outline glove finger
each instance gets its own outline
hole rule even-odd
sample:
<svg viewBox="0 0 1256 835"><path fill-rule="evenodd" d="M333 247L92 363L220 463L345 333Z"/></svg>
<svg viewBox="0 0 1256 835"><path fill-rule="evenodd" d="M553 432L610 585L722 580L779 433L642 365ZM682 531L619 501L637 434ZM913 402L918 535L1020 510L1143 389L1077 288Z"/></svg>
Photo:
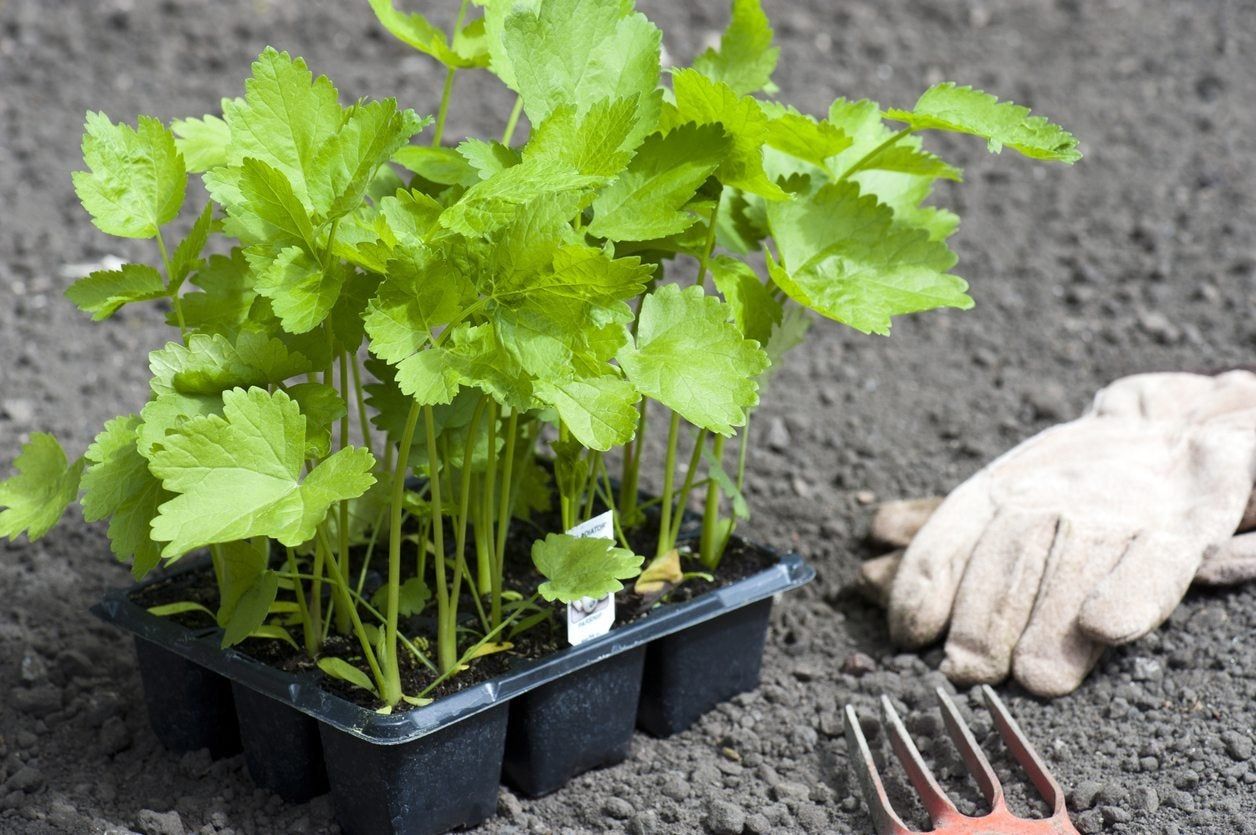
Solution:
<svg viewBox="0 0 1256 835"><path fill-rule="evenodd" d="M900 549L887 554L867 560L861 564L855 587L858 592L871 602L883 608L888 607L891 586L900 565L903 553Z"/></svg>
<svg viewBox="0 0 1256 835"><path fill-rule="evenodd" d="M972 551L995 511L989 496L988 475L980 472L950 494L913 540L905 553L891 589L889 611L890 634L894 641L907 647L917 647L935 641L945 629L962 574Z"/></svg>
<svg viewBox="0 0 1256 835"><path fill-rule="evenodd" d="M922 498L883 502L877 509L870 526L869 538L873 543L891 548L906 548L917 533L943 501L942 497Z"/></svg>
<svg viewBox="0 0 1256 835"><path fill-rule="evenodd" d="M955 601L942 672L956 684L996 683L1006 677L1011 665L1012 652L1030 617L1056 531L1058 516L1046 513L1000 513L983 534L964 573Z"/></svg>
<svg viewBox="0 0 1256 835"><path fill-rule="evenodd" d="M1079 614L1078 625L1088 637L1107 645L1120 645L1143 636L1164 622L1180 602L1202 561L1205 547L1198 540L1157 531L1144 533L1133 540L1118 563L1085 600Z"/></svg>
<svg viewBox="0 0 1256 835"><path fill-rule="evenodd" d="M1077 622L1078 614L1087 595L1117 563L1127 546L1130 536L1116 531L1078 531L1062 519L1058 529L1029 622L1014 651L1012 668L1015 679L1035 695L1050 697L1064 695L1076 689L1101 655L1105 647L1082 632Z"/></svg>
<svg viewBox="0 0 1256 835"><path fill-rule="evenodd" d="M1237 529L1237 533L1244 533L1249 531L1256 530L1256 489L1249 496L1247 505L1244 511L1243 517Z"/></svg>
<svg viewBox="0 0 1256 835"><path fill-rule="evenodd" d="M1193 580L1195 584L1217 586L1234 585L1256 579L1256 532L1234 536L1226 542L1207 552Z"/></svg>

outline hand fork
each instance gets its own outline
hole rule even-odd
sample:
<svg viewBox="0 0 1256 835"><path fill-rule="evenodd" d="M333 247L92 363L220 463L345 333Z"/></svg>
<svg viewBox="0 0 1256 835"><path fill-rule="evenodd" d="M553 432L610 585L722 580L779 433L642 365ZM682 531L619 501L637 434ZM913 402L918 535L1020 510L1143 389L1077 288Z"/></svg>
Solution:
<svg viewBox="0 0 1256 835"><path fill-rule="evenodd" d="M926 765L889 700L883 696L882 701L891 746L929 815L934 832L973 835L1078 835L1068 816L1063 792L995 692L989 686L982 686L983 697L1004 742L1052 811L1049 817L1042 819L1021 819L1008 810L1002 787L993 769L952 701L940 687L937 692L946 729L992 810L986 816L974 817L961 813L945 794ZM858 778L878 835L905 835L916 832L905 825L892 808L853 707L848 704L845 709L845 726L852 766Z"/></svg>

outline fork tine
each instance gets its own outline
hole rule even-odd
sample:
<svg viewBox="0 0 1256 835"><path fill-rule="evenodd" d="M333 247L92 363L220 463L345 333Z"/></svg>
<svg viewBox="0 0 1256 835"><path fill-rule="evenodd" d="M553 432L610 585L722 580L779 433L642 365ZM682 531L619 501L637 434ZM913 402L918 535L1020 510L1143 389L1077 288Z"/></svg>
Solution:
<svg viewBox="0 0 1256 835"><path fill-rule="evenodd" d="M889 731L892 748L920 798L935 827L948 819L960 816L959 811L945 794L928 768L904 727L902 722L888 698L882 695L882 705Z"/></svg>
<svg viewBox="0 0 1256 835"><path fill-rule="evenodd" d="M952 740L962 757L970 774L977 783L988 803L992 812L1002 808L1005 804L1002 786L987 758L953 702L945 691L940 687L935 690L941 706L942 717Z"/></svg>
<svg viewBox="0 0 1256 835"><path fill-rule="evenodd" d="M982 695L1008 750L1022 767L1042 797L1052 809L1052 817L1067 815L1064 793L1001 700L991 687L982 685Z"/></svg>
<svg viewBox="0 0 1256 835"><path fill-rule="evenodd" d="M877 835L908 835L912 832L894 812L882 783L869 747L860 726L857 715L852 706L846 705L844 713L846 738L848 742L849 758L861 786L862 792L874 824Z"/></svg>

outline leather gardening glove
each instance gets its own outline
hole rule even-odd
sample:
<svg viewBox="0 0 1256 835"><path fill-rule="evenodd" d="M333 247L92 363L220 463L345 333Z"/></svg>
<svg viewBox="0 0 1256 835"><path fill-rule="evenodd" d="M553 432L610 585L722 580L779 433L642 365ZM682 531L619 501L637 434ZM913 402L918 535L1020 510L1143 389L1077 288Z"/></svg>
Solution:
<svg viewBox="0 0 1256 835"><path fill-rule="evenodd" d="M1192 580L1226 584L1256 577L1256 533L1235 536L1247 514L1256 518L1256 506L1249 507L1256 471L1256 374L1238 370L1214 377L1189 374L1146 374L1120 379L1098 393L1091 408L1080 418L1034 436L979 471L933 509L925 499L901 507L874 522L874 535L910 543L897 566L893 555L864 564L864 584L887 592L891 636L902 645L919 646L935 641L950 624L943 672L958 683L997 682L1010 672L1028 690L1043 697L1061 695L1076 689L1106 646L1132 641L1160 625L1171 614Z"/></svg>

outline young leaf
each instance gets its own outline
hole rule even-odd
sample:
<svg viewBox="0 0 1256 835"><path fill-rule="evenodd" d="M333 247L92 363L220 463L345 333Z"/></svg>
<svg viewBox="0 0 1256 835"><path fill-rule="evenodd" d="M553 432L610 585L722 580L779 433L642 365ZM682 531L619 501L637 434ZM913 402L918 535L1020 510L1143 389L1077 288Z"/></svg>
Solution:
<svg viewBox="0 0 1256 835"><path fill-rule="evenodd" d="M743 520L748 519L750 515L748 503L736 484L707 448L702 450L702 459L707 468L708 476L732 502L733 517Z"/></svg>
<svg viewBox="0 0 1256 835"><path fill-rule="evenodd" d="M935 85L922 94L912 111L893 109L886 111L886 118L907 123L913 130L939 130L969 134L985 138L991 153L997 153L1006 145L1029 157L1072 164L1081 158L1076 137L1041 116L1030 116L1030 109L1008 102L1000 102L995 96L969 87L946 82Z"/></svg>
<svg viewBox="0 0 1256 835"><path fill-rule="evenodd" d="M265 535L293 548L309 540L333 503L362 495L373 483L374 457L365 449L345 447L317 465L302 481L300 477L306 445L306 422L295 402L282 392L271 394L262 389L234 389L223 394L223 415L192 418L168 434L152 457L152 472L162 480L164 488L180 495L163 505L152 526L154 540L167 542L162 555L170 559L200 546Z"/></svg>
<svg viewBox="0 0 1256 835"><path fill-rule="evenodd" d="M214 115L207 115L202 118L175 119L171 124L176 146L184 158L188 172L200 173L219 166L227 164L227 149L231 139L231 132L226 122Z"/></svg>
<svg viewBox="0 0 1256 835"><path fill-rule="evenodd" d="M532 549L532 560L538 571L548 579L537 588L544 600L570 603L585 597L598 598L621 590L623 586L620 580L632 578L639 574L644 559L628 550L616 547L613 540L550 533L545 539L534 542Z"/></svg>
<svg viewBox="0 0 1256 835"><path fill-rule="evenodd" d="M461 38L455 37L454 45L450 45L444 32L432 24L420 13L402 13L393 6L393 0L369 0L378 20L393 36L417 50L435 59L448 68L467 68L486 67L488 63L488 54L484 45L465 35Z"/></svg>
<svg viewBox="0 0 1256 835"><path fill-rule="evenodd" d="M392 161L431 183L443 186L459 186L470 187L480 180L481 176L468 160L455 149L446 147L434 147L418 145L405 145L393 154Z"/></svg>
<svg viewBox="0 0 1256 835"><path fill-rule="evenodd" d="M201 255L214 227L213 202L206 205L188 233L179 244L171 255L170 262L170 278L174 288L180 287L191 271L202 266Z"/></svg>
<svg viewBox="0 0 1256 835"><path fill-rule="evenodd" d="M244 254L256 276L255 288L258 294L270 299L273 310L285 331L294 334L302 334L311 331L325 320L338 300L342 287L353 268L338 262L324 267L299 246L287 246L277 251L264 247L249 247Z"/></svg>
<svg viewBox="0 0 1256 835"><path fill-rule="evenodd" d="M782 305L772 294L768 287L747 264L722 254L711 260L710 265L715 285L727 303L734 322L745 338L756 340L763 347L767 346L773 329L781 320L783 314Z"/></svg>
<svg viewBox="0 0 1256 835"><path fill-rule="evenodd" d="M761 105L770 119L765 140L770 147L818 166L823 166L827 159L849 148L853 142L852 138L829 121L818 121L812 117L801 114L792 108L764 101Z"/></svg>
<svg viewBox="0 0 1256 835"><path fill-rule="evenodd" d="M263 626L278 592L278 574L268 570L261 573L235 601L223 624L224 630L220 646L224 648L234 645L255 634ZM220 609L219 617L221 622L223 613Z"/></svg>
<svg viewBox="0 0 1256 835"><path fill-rule="evenodd" d="M643 241L666 237L684 231L696 221L695 215L683 210L695 193L720 164L731 144L719 125L680 125L665 135L652 135L646 139L624 173L599 193L592 205L594 217L588 228L589 234L617 241Z"/></svg>
<svg viewBox="0 0 1256 835"><path fill-rule="evenodd" d="M709 48L694 60L692 67L715 81L722 82L739 94L750 94L760 91L775 92L776 86L770 81L779 56L779 48L772 45L773 29L758 0L732 0L731 20L721 38L718 50Z"/></svg>
<svg viewBox="0 0 1256 835"><path fill-rule="evenodd" d="M148 462L137 450L138 416L130 415L109 421L86 452L85 457L89 463L82 479L83 494L82 503L84 520L93 522L109 517L108 534L112 551L119 560L130 563L133 576L139 580L160 561L160 548L150 537L150 527L160 505L172 497L149 471Z"/></svg>
<svg viewBox="0 0 1256 835"><path fill-rule="evenodd" d="M638 321L637 343L622 350L617 356L628 377L641 392L667 406L693 424L727 436L745 422L747 411L758 403L758 388L755 378L768 367L768 358L755 342L745 339L729 319L727 307L715 297L706 296L699 285L681 289L675 285L665 285L644 297Z"/></svg>
<svg viewBox="0 0 1256 835"><path fill-rule="evenodd" d="M635 406L640 396L632 384L614 375L606 375L592 378L580 378L554 382L537 380L535 391L537 398L555 408L560 418L580 443L591 449L606 451L631 439L635 431L639 416Z"/></svg>
<svg viewBox="0 0 1256 835"><path fill-rule="evenodd" d="M504 20L501 39L509 59L511 78L503 77L523 98L525 114L533 125L541 125L555 108L566 103L582 112L599 100L641 96L643 102L659 85L661 32L641 14L632 12L630 4L619 0L542 0L535 9L519 6Z"/></svg>
<svg viewBox="0 0 1256 835"><path fill-rule="evenodd" d="M517 164L522 160L519 152L498 142L492 142L475 139L466 139L458 145L456 150L479 175L480 179L485 179L507 168Z"/></svg>
<svg viewBox="0 0 1256 835"><path fill-rule="evenodd" d="M208 608L201 604L193 601L180 601L171 603L149 607L146 611L154 616L165 617L196 612L202 613L213 619L214 615Z"/></svg>
<svg viewBox="0 0 1256 835"><path fill-rule="evenodd" d="M607 99L596 102L579 115L574 105L564 104L554 109L542 124L535 129L523 153L523 159L552 161L582 174L611 177L622 173L653 124L642 117L642 110L657 112L657 101L650 100L643 103L641 95L627 98Z"/></svg>
<svg viewBox="0 0 1256 835"><path fill-rule="evenodd" d="M129 238L153 238L161 227L176 217L183 203L187 179L183 158L176 147L173 135L159 120L147 116L139 117L137 129L125 124L114 125L103 113L88 112L82 146L83 158L91 171L73 173L74 187L83 206L91 215L96 226L108 234Z"/></svg>
<svg viewBox="0 0 1256 835"><path fill-rule="evenodd" d="M69 464L60 445L51 434L34 433L14 461L15 474L0 485L0 523L0 536L13 540L25 532L31 541L41 538L57 523L67 507L78 495L80 479L86 461L81 458Z"/></svg>
<svg viewBox="0 0 1256 835"><path fill-rule="evenodd" d="M250 157L243 160L239 171L237 184L241 199L239 203L227 206L231 220L226 229L246 243L268 243L280 247L293 245L302 247L311 252L317 251L312 220L288 179L281 171L262 161Z"/></svg>
<svg viewBox="0 0 1256 835"><path fill-rule="evenodd" d="M756 99L739 95L726 84L711 80L692 68L673 72L673 89L676 101L674 111L668 111L663 120L665 127L672 129L687 122L708 125L719 124L731 140L731 148L721 163L718 175L723 183L770 200L784 200L786 196L779 186L768 178L763 167L763 148L769 134L769 120Z"/></svg>
<svg viewBox="0 0 1256 835"><path fill-rule="evenodd" d="M307 420L307 442L306 457L319 458L326 456L330 450L332 425L347 413L347 405L339 393L332 387L322 383L307 382L288 387L285 392L299 405L301 413Z"/></svg>
<svg viewBox="0 0 1256 835"><path fill-rule="evenodd" d="M468 237L477 237L490 234L508 225L528 206L545 199L561 199L562 215L571 218L592 199L592 190L606 182L608 177L582 174L554 160L535 158L505 169L491 177L475 184L441 215L440 222L446 228Z"/></svg>
<svg viewBox="0 0 1256 835"><path fill-rule="evenodd" d="M780 265L769 257L769 274L780 288L805 307L867 333L888 334L892 316L945 307L968 308L972 306L964 280L947 272L957 260L943 242L931 241L924 231L896 226L892 212L870 196L861 196L855 183L846 182L822 187L812 196L803 195L785 203L768 205L768 215L781 258Z"/></svg>
<svg viewBox="0 0 1256 835"><path fill-rule="evenodd" d="M401 617L410 617L421 613L432 596L431 590L420 577L409 577L400 587L398 591L398 612ZM385 611L388 589L388 585L382 585L372 596L371 604L381 611Z"/></svg>
<svg viewBox="0 0 1256 835"><path fill-rule="evenodd" d="M250 271L242 250L236 248L228 255L212 255L199 270L191 275L190 283L198 287L201 291L188 293L182 297L181 302L186 325L190 328L206 333L233 334L246 322L256 296Z"/></svg>
<svg viewBox="0 0 1256 835"><path fill-rule="evenodd" d="M323 209L324 218L330 220L343 216L361 203L374 173L431 120L421 119L411 110L398 110L395 99L358 103L335 136L324 145L315 159L315 176L310 183L311 197L315 205Z"/></svg>
<svg viewBox="0 0 1256 835"><path fill-rule="evenodd" d="M255 332L243 331L232 341L220 335L192 334L186 346L172 342L148 355L152 376L150 386L156 396L176 392L187 395L217 394L231 388L278 384L291 377L311 370L312 366L302 354L292 352L280 341Z"/></svg>
<svg viewBox="0 0 1256 835"><path fill-rule="evenodd" d="M119 309L126 304L163 298L168 294L161 275L154 269L146 265L129 263L116 270L96 271L78 280L65 291L65 296L81 310L92 315L94 322L109 318Z"/></svg>
<svg viewBox="0 0 1256 835"><path fill-rule="evenodd" d="M228 165L240 165L245 158L254 158L278 170L287 180L303 205L314 210L308 183L317 177L316 156L324 142L340 129L343 119L336 89L324 75L315 79L304 61L267 47L252 65L252 75L245 83L244 98L223 101L224 119L230 130L231 140L228 150Z"/></svg>
<svg viewBox="0 0 1256 835"><path fill-rule="evenodd" d="M327 675L378 695L376 688L370 677L365 673L342 659L334 657L326 657L318 659L317 665Z"/></svg>

